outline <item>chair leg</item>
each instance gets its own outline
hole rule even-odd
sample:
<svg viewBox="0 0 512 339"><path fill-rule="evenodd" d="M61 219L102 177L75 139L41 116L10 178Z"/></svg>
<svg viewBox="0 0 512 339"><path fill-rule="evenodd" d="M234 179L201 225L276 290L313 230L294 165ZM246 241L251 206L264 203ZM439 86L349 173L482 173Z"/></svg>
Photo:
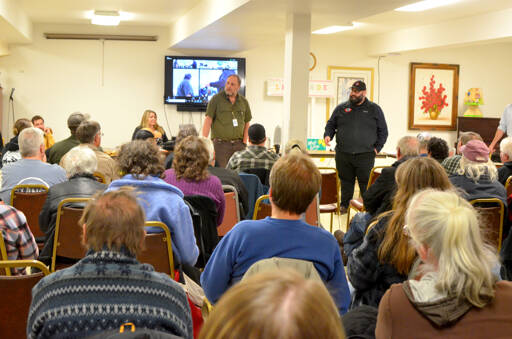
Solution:
<svg viewBox="0 0 512 339"><path fill-rule="evenodd" d="M331 216L330 219L330 231L332 234L333 230L333 214L331 211L330 216Z"/></svg>
<svg viewBox="0 0 512 339"><path fill-rule="evenodd" d="M349 208L347 210L347 219L346 224L347 222L346 227L346 231L348 231L350 223L350 213L351 209L349 205Z"/></svg>

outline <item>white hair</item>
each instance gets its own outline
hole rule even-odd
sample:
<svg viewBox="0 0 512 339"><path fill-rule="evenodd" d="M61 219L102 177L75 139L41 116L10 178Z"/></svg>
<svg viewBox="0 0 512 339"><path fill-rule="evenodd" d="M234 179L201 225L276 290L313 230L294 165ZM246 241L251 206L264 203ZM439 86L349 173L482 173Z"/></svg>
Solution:
<svg viewBox="0 0 512 339"><path fill-rule="evenodd" d="M418 156L419 154L419 143L417 138L412 136L403 136L398 142L397 146L400 151L401 156L405 157L406 156Z"/></svg>
<svg viewBox="0 0 512 339"><path fill-rule="evenodd" d="M63 167L66 171L68 177L71 177L77 174L92 174L96 171L97 167L97 159L96 155L92 149L85 145L81 146L76 146L66 153L63 159Z"/></svg>
<svg viewBox="0 0 512 339"><path fill-rule="evenodd" d="M209 155L209 163L211 163L214 159L215 154L214 151L214 146L212 141L211 140L211 139L200 136L199 138L203 143L207 150Z"/></svg>
<svg viewBox="0 0 512 339"><path fill-rule="evenodd" d="M44 145L44 133L39 128L30 127L23 129L19 135L18 140L20 153L22 157L36 156L38 153L41 145Z"/></svg>
<svg viewBox="0 0 512 339"><path fill-rule="evenodd" d="M512 137L505 137L500 143L500 151L504 153L509 157L509 161L512 160Z"/></svg>
<svg viewBox="0 0 512 339"><path fill-rule="evenodd" d="M486 163L479 162L475 162L470 160L463 155L460 160L459 167L456 174L464 175L475 182L478 182L483 175L487 175L490 181L495 182L498 178L498 172L496 167L490 159Z"/></svg>

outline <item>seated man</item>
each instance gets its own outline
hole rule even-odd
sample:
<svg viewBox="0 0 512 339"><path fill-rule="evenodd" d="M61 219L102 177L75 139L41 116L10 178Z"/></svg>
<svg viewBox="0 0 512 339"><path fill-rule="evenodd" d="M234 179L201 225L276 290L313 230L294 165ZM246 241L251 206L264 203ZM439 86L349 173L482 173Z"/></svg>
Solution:
<svg viewBox="0 0 512 339"><path fill-rule="evenodd" d="M230 158L226 168L231 169L237 172L244 172L250 169L263 169L270 170L275 162L279 159L279 156L265 147L266 138L265 129L261 124L253 124L248 128L249 146L244 150L235 152Z"/></svg>
<svg viewBox="0 0 512 339"><path fill-rule="evenodd" d="M101 145L102 135L100 124L95 121L86 120L79 125L76 131L76 136L80 142L80 146L88 147L94 151L97 159L97 168L95 171L101 174L105 177L106 184L108 184L119 177L116 162L107 154L100 150ZM59 164L61 167L67 154L62 157L62 158Z"/></svg>
<svg viewBox="0 0 512 339"><path fill-rule="evenodd" d="M84 226L83 243L89 250L88 255L73 266L59 271L42 279L32 290L32 302L27 323L27 336L31 338L43 338L64 337L75 338L87 337L104 331L119 328L123 323L132 322L136 328L155 329L185 338L192 338L192 323L188 301L184 290L168 276L162 273L155 272L151 265L141 264L136 260L136 256L142 249L144 241L144 212L132 193L124 189L96 196L86 207L80 222Z"/></svg>
<svg viewBox="0 0 512 339"><path fill-rule="evenodd" d="M478 140L482 141L481 136L477 133L469 131L470 132L465 132L461 133L457 145L457 154L453 156L447 158L443 160L442 165L445 169L448 175L452 175L457 174L457 170L459 169L459 165L461 158L461 147L465 145L472 140Z"/></svg>
<svg viewBox="0 0 512 339"><path fill-rule="evenodd" d="M0 202L0 230L1 230L6 249L8 260L32 260L38 258L38 248L34 237L27 224L25 215L13 207ZM12 272L16 275L24 273L24 269L13 269ZM5 274L2 271L1 274Z"/></svg>
<svg viewBox="0 0 512 339"><path fill-rule="evenodd" d="M503 161L503 166L498 169L498 178L499 182L505 185L507 180L512 174L512 137L505 137L500 143L500 156L502 163Z"/></svg>
<svg viewBox="0 0 512 339"><path fill-rule="evenodd" d="M11 204L10 197L12 188L21 182L24 184L45 184L50 187L55 184L66 181L66 175L64 169L57 165L51 165L46 163L45 149L44 144L43 132L38 128L30 127L23 130L19 136L19 143L22 159L6 166L2 170L2 189L0 192L1 199L7 204Z"/></svg>
<svg viewBox="0 0 512 339"><path fill-rule="evenodd" d="M49 151L48 162L52 164L59 164L62 157L72 148L79 145L79 141L76 136L76 130L83 120L87 120L84 114L77 112L70 114L67 123L71 135L69 137L54 144Z"/></svg>
<svg viewBox="0 0 512 339"><path fill-rule="evenodd" d="M43 117L39 115L36 115L32 117L31 121L34 127L41 129L44 133L45 147L47 149L51 148L55 143L52 129L49 127L45 127Z"/></svg>
<svg viewBox="0 0 512 339"><path fill-rule="evenodd" d="M321 187L321 174L307 155L297 154L283 157L276 162L272 170L270 188L270 201L273 215L262 220L246 220L239 223L220 241L201 276L201 284L208 299L215 303L229 287L240 281L250 266L260 260L273 257L279 257L303 260L312 262L331 293L341 314L346 312L350 303L350 295L338 245L333 236L321 228L310 226L300 219Z"/></svg>

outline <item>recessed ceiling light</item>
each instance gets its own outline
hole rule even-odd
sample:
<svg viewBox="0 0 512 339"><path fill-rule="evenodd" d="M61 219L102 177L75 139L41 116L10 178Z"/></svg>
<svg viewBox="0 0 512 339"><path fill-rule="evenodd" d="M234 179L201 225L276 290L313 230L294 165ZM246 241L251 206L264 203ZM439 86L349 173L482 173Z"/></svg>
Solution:
<svg viewBox="0 0 512 339"><path fill-rule="evenodd" d="M457 2L461 0L426 0L418 2L398 8L395 9L395 11L414 12L424 11L427 10L443 6L452 4Z"/></svg>
<svg viewBox="0 0 512 339"><path fill-rule="evenodd" d="M118 11L95 11L91 19L91 23L96 25L115 26L119 25L121 18Z"/></svg>
<svg viewBox="0 0 512 339"><path fill-rule="evenodd" d="M342 31L350 30L354 29L354 26L353 25L349 26L341 26L333 25L335 26L330 26L320 29L316 30L311 33L316 34L331 34L336 33Z"/></svg>

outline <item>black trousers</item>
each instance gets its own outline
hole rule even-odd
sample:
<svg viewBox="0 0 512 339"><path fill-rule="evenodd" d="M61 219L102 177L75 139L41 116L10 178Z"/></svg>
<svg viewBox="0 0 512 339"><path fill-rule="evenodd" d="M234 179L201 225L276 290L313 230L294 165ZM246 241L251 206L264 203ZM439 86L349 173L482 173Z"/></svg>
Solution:
<svg viewBox="0 0 512 339"><path fill-rule="evenodd" d="M375 152L371 152L352 154L350 153L336 152L336 165L341 182L341 206L348 207L349 203L353 196L354 191L355 179L357 178L361 194L365 193L371 170L374 166L375 160Z"/></svg>

